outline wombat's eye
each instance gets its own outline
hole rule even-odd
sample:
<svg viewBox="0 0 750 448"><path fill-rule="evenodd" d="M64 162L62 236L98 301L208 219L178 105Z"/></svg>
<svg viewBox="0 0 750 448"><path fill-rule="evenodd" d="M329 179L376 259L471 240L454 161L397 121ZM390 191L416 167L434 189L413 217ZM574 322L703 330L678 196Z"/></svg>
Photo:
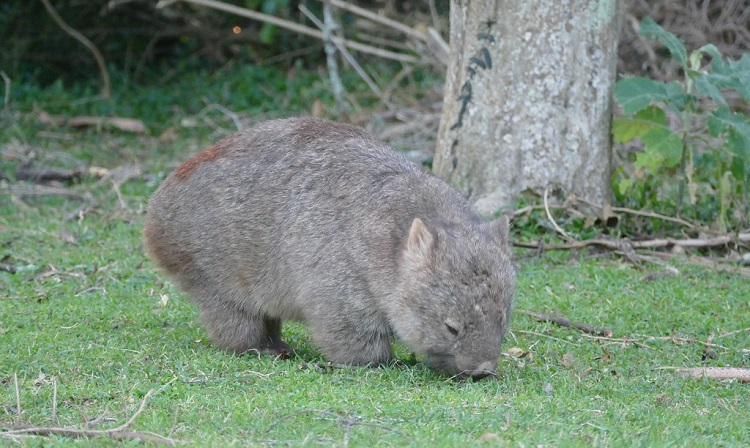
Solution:
<svg viewBox="0 0 750 448"><path fill-rule="evenodd" d="M454 322L446 321L445 324L448 331L452 336L457 337L459 333L459 330Z"/></svg>

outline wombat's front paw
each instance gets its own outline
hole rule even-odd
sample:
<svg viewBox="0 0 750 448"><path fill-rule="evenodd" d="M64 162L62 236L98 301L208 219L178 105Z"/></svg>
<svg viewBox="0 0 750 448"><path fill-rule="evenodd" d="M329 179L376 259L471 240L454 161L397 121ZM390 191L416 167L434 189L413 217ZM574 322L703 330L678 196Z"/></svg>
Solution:
<svg viewBox="0 0 750 448"><path fill-rule="evenodd" d="M468 363L464 359L463 366L459 366L455 357L451 355L430 355L429 362L432 367L452 375L467 378L479 379L487 377L497 378L496 367L496 363L491 361L487 361L476 363Z"/></svg>
<svg viewBox="0 0 750 448"><path fill-rule="evenodd" d="M280 359L289 359L295 356L296 353L294 349L287 344L283 342L278 343L270 344L262 346L255 348L250 348L245 352L251 354L265 355L269 355L274 356Z"/></svg>

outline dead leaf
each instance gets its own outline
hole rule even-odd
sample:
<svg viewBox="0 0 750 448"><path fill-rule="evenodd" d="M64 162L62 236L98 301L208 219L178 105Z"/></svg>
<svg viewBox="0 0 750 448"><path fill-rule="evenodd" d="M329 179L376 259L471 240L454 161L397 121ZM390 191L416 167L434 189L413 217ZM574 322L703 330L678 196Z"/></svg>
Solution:
<svg viewBox="0 0 750 448"><path fill-rule="evenodd" d="M567 368L571 367L573 365L574 361L574 357L571 353L567 353L562 356L562 357L560 361L560 364Z"/></svg>
<svg viewBox="0 0 750 448"><path fill-rule="evenodd" d="M77 241L76 237L72 234L66 229L62 229L60 232L60 237L63 242L70 244L75 244Z"/></svg>
<svg viewBox="0 0 750 448"><path fill-rule="evenodd" d="M661 278L675 276L679 275L679 271L675 268L671 266L667 266L666 268L659 271L647 274L641 278L641 281L648 282L656 280Z"/></svg>
<svg viewBox="0 0 750 448"><path fill-rule="evenodd" d="M488 432L483 434L478 438L478 441L482 442L489 441L493 441L500 440L500 438L497 434Z"/></svg>

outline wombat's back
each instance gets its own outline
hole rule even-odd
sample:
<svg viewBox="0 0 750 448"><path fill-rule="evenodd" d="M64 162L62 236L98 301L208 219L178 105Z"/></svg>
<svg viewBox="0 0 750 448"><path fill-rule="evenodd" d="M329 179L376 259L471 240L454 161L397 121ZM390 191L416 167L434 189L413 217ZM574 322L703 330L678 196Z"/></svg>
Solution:
<svg viewBox="0 0 750 448"><path fill-rule="evenodd" d="M368 295L386 294L395 280L399 247L414 217L433 214L447 203L450 209L456 209L458 194L358 128L317 119L286 119L266 122L226 138L204 150L184 163L168 177L150 199L144 233L147 253L194 298L201 296L200 287L218 289L253 308L286 318L309 320L302 311L316 289L368 283L373 289ZM357 282L350 281L352 276L366 277ZM419 193L426 188L442 190ZM460 213L473 218L469 210Z"/></svg>

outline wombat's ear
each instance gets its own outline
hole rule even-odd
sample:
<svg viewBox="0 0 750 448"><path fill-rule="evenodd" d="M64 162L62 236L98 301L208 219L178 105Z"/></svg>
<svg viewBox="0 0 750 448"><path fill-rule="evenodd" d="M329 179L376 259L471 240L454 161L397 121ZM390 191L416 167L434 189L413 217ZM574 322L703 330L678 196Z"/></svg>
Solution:
<svg viewBox="0 0 750 448"><path fill-rule="evenodd" d="M488 224L488 228L490 232L499 242L504 243L508 243L509 225L509 219L507 215L503 215Z"/></svg>
<svg viewBox="0 0 750 448"><path fill-rule="evenodd" d="M418 218L415 218L412 223L406 244L405 255L417 262L424 263L430 258L434 247L434 237L422 220Z"/></svg>

